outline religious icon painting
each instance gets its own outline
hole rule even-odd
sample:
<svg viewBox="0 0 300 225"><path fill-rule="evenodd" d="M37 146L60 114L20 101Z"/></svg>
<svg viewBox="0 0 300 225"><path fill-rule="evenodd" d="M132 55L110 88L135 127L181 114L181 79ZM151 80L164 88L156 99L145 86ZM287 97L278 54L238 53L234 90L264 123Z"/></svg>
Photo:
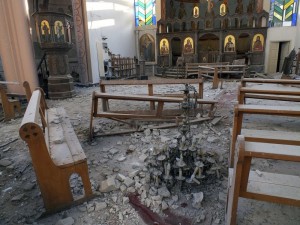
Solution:
<svg viewBox="0 0 300 225"><path fill-rule="evenodd" d="M258 51L263 51L264 47L264 36L261 34L258 34L254 35L252 42L252 50L253 52L257 51L260 52Z"/></svg>
<svg viewBox="0 0 300 225"><path fill-rule="evenodd" d="M140 57L144 59L147 62L151 62L155 61L155 41L154 37L150 34L146 33L147 34L143 34L140 38L140 44L139 42L140 48Z"/></svg>
<svg viewBox="0 0 300 225"><path fill-rule="evenodd" d="M226 37L224 41L224 52L235 52L235 37L233 35L230 35L226 36Z"/></svg>
<svg viewBox="0 0 300 225"><path fill-rule="evenodd" d="M160 43L160 55L169 55L169 43L167 39L165 38L161 40Z"/></svg>
<svg viewBox="0 0 300 225"><path fill-rule="evenodd" d="M41 31L42 35L49 35L50 33L50 29L49 22L47 20L43 20L41 23Z"/></svg>
<svg viewBox="0 0 300 225"><path fill-rule="evenodd" d="M225 16L227 14L227 10L225 9L227 9L226 4L224 4L224 3L220 5L220 14L221 16Z"/></svg>
<svg viewBox="0 0 300 225"><path fill-rule="evenodd" d="M41 23L41 33L40 37L42 42L49 42L50 40L50 26L48 21L47 20L43 20Z"/></svg>
<svg viewBox="0 0 300 225"><path fill-rule="evenodd" d="M186 37L184 41L183 52L185 54L193 54L194 52L194 46L193 46L194 44L193 39L191 37L187 37L187 39Z"/></svg>
<svg viewBox="0 0 300 225"><path fill-rule="evenodd" d="M198 6L194 6L193 11L193 16L194 18L198 18L199 16L199 7Z"/></svg>
<svg viewBox="0 0 300 225"><path fill-rule="evenodd" d="M58 41L63 41L64 37L64 30L63 23L60 21L55 21L54 26L54 30L57 42Z"/></svg>

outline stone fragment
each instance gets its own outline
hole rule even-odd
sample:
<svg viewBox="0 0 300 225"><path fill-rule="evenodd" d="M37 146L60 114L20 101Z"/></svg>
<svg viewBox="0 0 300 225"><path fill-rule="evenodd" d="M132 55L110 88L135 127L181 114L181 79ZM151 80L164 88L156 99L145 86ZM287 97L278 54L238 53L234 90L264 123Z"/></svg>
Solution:
<svg viewBox="0 0 300 225"><path fill-rule="evenodd" d="M136 189L140 189L142 186L142 184L138 182L135 182L135 187Z"/></svg>
<svg viewBox="0 0 300 225"><path fill-rule="evenodd" d="M203 192L198 192L200 193L193 193L192 196L193 194L192 206L197 209L200 209L201 207L201 202L202 202L204 197Z"/></svg>
<svg viewBox="0 0 300 225"><path fill-rule="evenodd" d="M206 218L205 214L202 213L197 219L198 224L199 223L203 223L204 222Z"/></svg>
<svg viewBox="0 0 300 225"><path fill-rule="evenodd" d="M128 187L127 190L127 192L132 193L136 192L135 188L133 187Z"/></svg>
<svg viewBox="0 0 300 225"><path fill-rule="evenodd" d="M168 204L164 201L162 201L162 210L165 210L169 208Z"/></svg>
<svg viewBox="0 0 300 225"><path fill-rule="evenodd" d="M118 216L120 221L123 221L124 217L123 219L123 215L122 212L119 212Z"/></svg>
<svg viewBox="0 0 300 225"><path fill-rule="evenodd" d="M69 217L62 219L57 222L56 225L72 225L76 222L75 221L72 217Z"/></svg>
<svg viewBox="0 0 300 225"><path fill-rule="evenodd" d="M220 224L220 222L221 220L217 218L214 222L213 224Z"/></svg>
<svg viewBox="0 0 300 225"><path fill-rule="evenodd" d="M151 187L149 190L149 194L153 196L157 195L157 189L155 187Z"/></svg>
<svg viewBox="0 0 300 225"><path fill-rule="evenodd" d="M145 137L146 136L150 136L151 134L151 130L149 129L148 129L144 130Z"/></svg>
<svg viewBox="0 0 300 225"><path fill-rule="evenodd" d="M17 201L21 200L24 196L24 194L20 194L15 196L10 200L13 201Z"/></svg>
<svg viewBox="0 0 300 225"><path fill-rule="evenodd" d="M95 205L93 204L88 204L86 208L87 208L87 212L90 213L94 211L95 209Z"/></svg>
<svg viewBox="0 0 300 225"><path fill-rule="evenodd" d="M122 162L126 160L126 157L125 156L121 156L121 157L117 159L117 161Z"/></svg>
<svg viewBox="0 0 300 225"><path fill-rule="evenodd" d="M129 198L127 197L123 197L123 201L122 199L123 204L125 204L129 203Z"/></svg>
<svg viewBox="0 0 300 225"><path fill-rule="evenodd" d="M158 191L158 195L163 196L161 197L166 197L166 198L170 197L171 194L170 193L168 189L164 186L164 187L159 188Z"/></svg>
<svg viewBox="0 0 300 225"><path fill-rule="evenodd" d="M112 148L114 149L110 149L109 152L110 154L114 155L118 153L120 151L118 149Z"/></svg>
<svg viewBox="0 0 300 225"><path fill-rule="evenodd" d="M130 145L128 148L129 151L131 152L135 151L136 147L134 145Z"/></svg>
<svg viewBox="0 0 300 225"><path fill-rule="evenodd" d="M139 158L142 162L146 162L144 161L149 157L145 154L142 154Z"/></svg>
<svg viewBox="0 0 300 225"><path fill-rule="evenodd" d="M121 185L120 187L120 191L123 193L126 191L127 187L125 185Z"/></svg>
<svg viewBox="0 0 300 225"><path fill-rule="evenodd" d="M8 159L1 159L0 162L0 166L5 167L6 167L12 164L12 162Z"/></svg>
<svg viewBox="0 0 300 225"><path fill-rule="evenodd" d="M128 187L132 186L133 184L134 186L135 181L128 177L126 177L124 181L124 184Z"/></svg>
<svg viewBox="0 0 300 225"><path fill-rule="evenodd" d="M118 199L117 196L112 196L113 203L114 201L116 203Z"/></svg>
<svg viewBox="0 0 300 225"><path fill-rule="evenodd" d="M99 211L104 209L107 208L107 203L105 202L95 202L95 211Z"/></svg>
<svg viewBox="0 0 300 225"><path fill-rule="evenodd" d="M37 184L33 183L26 183L22 188L24 189L22 190L28 191L32 190L35 186Z"/></svg>
<svg viewBox="0 0 300 225"><path fill-rule="evenodd" d="M136 176L137 176L140 171L141 170L136 170L132 172L129 174L130 179L131 178L132 178Z"/></svg>
<svg viewBox="0 0 300 225"><path fill-rule="evenodd" d="M219 192L219 202L226 203L227 201L227 195L223 192Z"/></svg>
<svg viewBox="0 0 300 225"><path fill-rule="evenodd" d="M160 201L161 203L162 199L162 196L158 195L154 196L153 196L150 198L154 201Z"/></svg>
<svg viewBox="0 0 300 225"><path fill-rule="evenodd" d="M171 139L165 136L161 136L161 141L162 143L166 143L171 140Z"/></svg>
<svg viewBox="0 0 300 225"><path fill-rule="evenodd" d="M86 206L85 205L81 205L80 207L79 205L77 209L81 212L86 212Z"/></svg>
<svg viewBox="0 0 300 225"><path fill-rule="evenodd" d="M177 202L179 198L178 199L178 195L173 195L172 198L173 201L176 202Z"/></svg>
<svg viewBox="0 0 300 225"><path fill-rule="evenodd" d="M215 143L220 142L220 139L218 137L210 136L207 138L207 141L210 143Z"/></svg>
<svg viewBox="0 0 300 225"><path fill-rule="evenodd" d="M100 187L100 192L108 192L116 190L116 186L115 179L112 177L109 178L101 182Z"/></svg>
<svg viewBox="0 0 300 225"><path fill-rule="evenodd" d="M122 175L123 174L118 173L116 177L116 179L122 182L126 179L126 176Z"/></svg>

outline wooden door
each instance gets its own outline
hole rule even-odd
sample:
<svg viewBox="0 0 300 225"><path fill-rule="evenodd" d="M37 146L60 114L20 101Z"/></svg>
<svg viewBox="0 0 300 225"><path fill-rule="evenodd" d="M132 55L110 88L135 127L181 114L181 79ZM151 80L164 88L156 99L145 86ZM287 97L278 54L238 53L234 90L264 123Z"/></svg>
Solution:
<svg viewBox="0 0 300 225"><path fill-rule="evenodd" d="M268 71L266 72L271 73L276 73L277 67L278 58L279 46L279 42L271 42L270 45L269 56Z"/></svg>

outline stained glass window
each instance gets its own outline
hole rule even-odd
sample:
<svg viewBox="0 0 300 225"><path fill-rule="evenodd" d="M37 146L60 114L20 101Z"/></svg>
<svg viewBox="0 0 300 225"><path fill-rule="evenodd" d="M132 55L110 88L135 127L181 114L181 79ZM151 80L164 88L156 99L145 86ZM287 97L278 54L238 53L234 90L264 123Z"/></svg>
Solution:
<svg viewBox="0 0 300 225"><path fill-rule="evenodd" d="M297 22L298 4L298 0L271 0L271 7L269 15L269 27L288 26L296 26Z"/></svg>
<svg viewBox="0 0 300 225"><path fill-rule="evenodd" d="M152 25L156 25L156 20L155 1L157 0L135 0L135 22L136 26Z"/></svg>

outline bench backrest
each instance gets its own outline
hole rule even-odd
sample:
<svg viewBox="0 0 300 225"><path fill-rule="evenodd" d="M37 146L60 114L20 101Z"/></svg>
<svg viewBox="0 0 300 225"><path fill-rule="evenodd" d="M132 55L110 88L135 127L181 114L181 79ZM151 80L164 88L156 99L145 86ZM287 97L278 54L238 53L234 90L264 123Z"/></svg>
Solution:
<svg viewBox="0 0 300 225"><path fill-rule="evenodd" d="M192 84L201 83L204 81L201 79L168 79L166 80L100 80L100 86L103 85L154 85L152 84L156 85L175 84L186 84L184 83Z"/></svg>
<svg viewBox="0 0 300 225"><path fill-rule="evenodd" d="M300 80L282 79L268 79L250 78L243 78L241 81L242 86L245 87L247 83L253 83L270 84L274 84L291 85L300 85Z"/></svg>
<svg viewBox="0 0 300 225"><path fill-rule="evenodd" d="M203 81L202 77L197 79L176 79L156 80L100 80L100 91L102 92L106 92L106 91L105 87L109 85L147 85L148 87L148 95L152 96L154 93L153 87L154 85L158 85L187 84L198 84L198 92L199 98L203 98Z"/></svg>
<svg viewBox="0 0 300 225"><path fill-rule="evenodd" d="M45 111L46 109L42 103L40 102L44 101L44 97L41 91L39 90L35 90L32 94L23 118L19 132L21 138L28 143L29 142L35 141L37 138L41 138L44 134L45 130L47 127L47 123L45 117ZM41 120L42 126L39 125L39 120Z"/></svg>
<svg viewBox="0 0 300 225"><path fill-rule="evenodd" d="M281 106L271 105L273 106L265 105L249 105L239 104L235 106L234 111L234 117L232 135L230 151L230 167L233 167L234 150L237 137L237 136L241 134L241 132L243 121L243 115L246 114L255 114L266 115L279 116L283 116L300 117L300 107L296 106Z"/></svg>

